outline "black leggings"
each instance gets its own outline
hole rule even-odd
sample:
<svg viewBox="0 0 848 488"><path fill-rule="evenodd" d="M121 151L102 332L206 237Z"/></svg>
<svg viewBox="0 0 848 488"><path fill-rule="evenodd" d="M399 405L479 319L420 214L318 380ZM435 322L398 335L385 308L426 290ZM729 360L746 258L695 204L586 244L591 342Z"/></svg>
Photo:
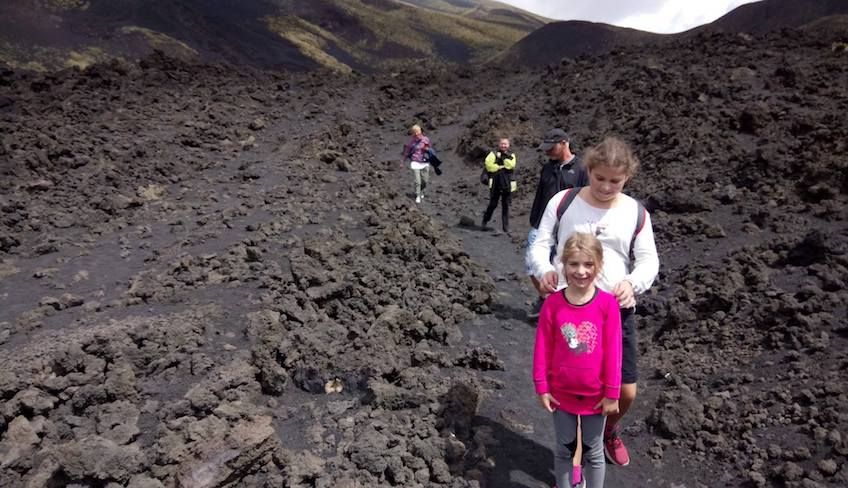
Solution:
<svg viewBox="0 0 848 488"><path fill-rule="evenodd" d="M511 194L508 188L506 189L492 189L490 192L490 200L487 208L484 214L483 220L485 224L490 220L498 204L498 200L501 199L502 217L502 227L504 231L509 231L509 207L511 200Z"/></svg>

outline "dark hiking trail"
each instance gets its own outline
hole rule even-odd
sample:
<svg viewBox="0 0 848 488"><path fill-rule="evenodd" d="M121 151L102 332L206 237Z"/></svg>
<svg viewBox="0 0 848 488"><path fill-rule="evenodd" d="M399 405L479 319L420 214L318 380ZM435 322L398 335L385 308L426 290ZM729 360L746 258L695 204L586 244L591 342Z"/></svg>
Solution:
<svg viewBox="0 0 848 488"><path fill-rule="evenodd" d="M522 268L527 218L539 169L535 147L542 132L558 124L569 130L578 153L610 132L631 142L643 165L627 189L650 209L661 260L660 276L639 302L640 395L623 423L632 465L608 468L608 486L805 488L846 486L848 457L846 286L848 271L847 62L839 38L828 33L788 31L761 37L705 34L648 52L633 48L568 61L540 71L437 66L428 63L375 76L269 72L223 65L189 65L157 54L138 63L111 63L41 75L0 68L0 486L369 488L374 487L540 487L552 480L551 425L533 393L530 367L535 325L524 318L533 293ZM478 179L482 159L498 136L510 137L518 156L510 235L477 229L489 195ZM414 204L411 173L398 156L410 124L421 123L446 163L421 205ZM500 210L489 225L499 230Z"/></svg>

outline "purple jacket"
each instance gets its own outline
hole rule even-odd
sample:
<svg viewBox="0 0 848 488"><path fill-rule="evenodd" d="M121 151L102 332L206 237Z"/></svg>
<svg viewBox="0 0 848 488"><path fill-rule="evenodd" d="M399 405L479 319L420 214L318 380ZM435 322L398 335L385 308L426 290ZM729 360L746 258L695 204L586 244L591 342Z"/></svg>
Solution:
<svg viewBox="0 0 848 488"><path fill-rule="evenodd" d="M423 134L419 136L412 136L409 142L404 146L402 154L404 162L409 160L419 162L425 162L425 154L430 145L430 141L428 137Z"/></svg>

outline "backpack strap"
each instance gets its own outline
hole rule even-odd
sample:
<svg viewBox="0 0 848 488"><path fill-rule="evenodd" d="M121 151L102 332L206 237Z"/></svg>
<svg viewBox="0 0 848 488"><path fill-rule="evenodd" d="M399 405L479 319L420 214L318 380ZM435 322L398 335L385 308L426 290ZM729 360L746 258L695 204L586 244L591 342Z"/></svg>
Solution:
<svg viewBox="0 0 848 488"><path fill-rule="evenodd" d="M582 187L578 187L574 188L568 189L561 199L558 205L557 210L557 222L562 217L567 209L574 200Z"/></svg>
<svg viewBox="0 0 848 488"><path fill-rule="evenodd" d="M629 256L632 261L635 260L634 251L635 240L638 235L642 230L646 222L647 216L647 210L643 204L637 200L637 220L633 235L631 241L629 251Z"/></svg>
<svg viewBox="0 0 848 488"><path fill-rule="evenodd" d="M562 217L567 209L577 196L582 188L583 187L576 187L566 190L557 207L556 219L556 223L553 230L554 241L556 242L558 238L558 230L560 221Z"/></svg>
<svg viewBox="0 0 848 488"><path fill-rule="evenodd" d="M557 218L553 233L554 240L558 240L558 230L560 221L562 217L567 209L577 196L583 187L576 187L568 189L561 199L557 207ZM636 224L630 244L629 249L629 255L631 262L635 260L634 252L635 240L644 227L647 219L647 209L641 202L637 200L637 219Z"/></svg>

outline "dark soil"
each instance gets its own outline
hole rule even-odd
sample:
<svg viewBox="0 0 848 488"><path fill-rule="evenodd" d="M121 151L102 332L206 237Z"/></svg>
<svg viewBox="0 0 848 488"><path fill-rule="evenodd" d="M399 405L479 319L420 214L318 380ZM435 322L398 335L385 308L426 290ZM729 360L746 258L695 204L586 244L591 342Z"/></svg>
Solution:
<svg viewBox="0 0 848 488"><path fill-rule="evenodd" d="M612 132L633 143L643 166L627 190L651 209L662 269L654 288L639 300L641 394L624 424L632 465L608 468L608 487L836 487L848 484L846 277L848 273L847 161L848 59L833 37L787 30L765 37L708 34L648 51L629 49L570 62L538 72L425 66L375 77L277 73L223 65L196 66L161 57L42 75L0 71L0 486L151 487L273 486L278 487L542 487L552 484L551 421L537 404L529 374L535 325L524 317L533 293L523 271L523 243L539 166L535 146L545 129L558 124L571 132L578 152ZM511 235L477 229L488 195L477 179L481 157L500 135L511 137L519 159ZM398 161L407 126L420 122L447 163L421 205L413 204L411 172Z"/></svg>

